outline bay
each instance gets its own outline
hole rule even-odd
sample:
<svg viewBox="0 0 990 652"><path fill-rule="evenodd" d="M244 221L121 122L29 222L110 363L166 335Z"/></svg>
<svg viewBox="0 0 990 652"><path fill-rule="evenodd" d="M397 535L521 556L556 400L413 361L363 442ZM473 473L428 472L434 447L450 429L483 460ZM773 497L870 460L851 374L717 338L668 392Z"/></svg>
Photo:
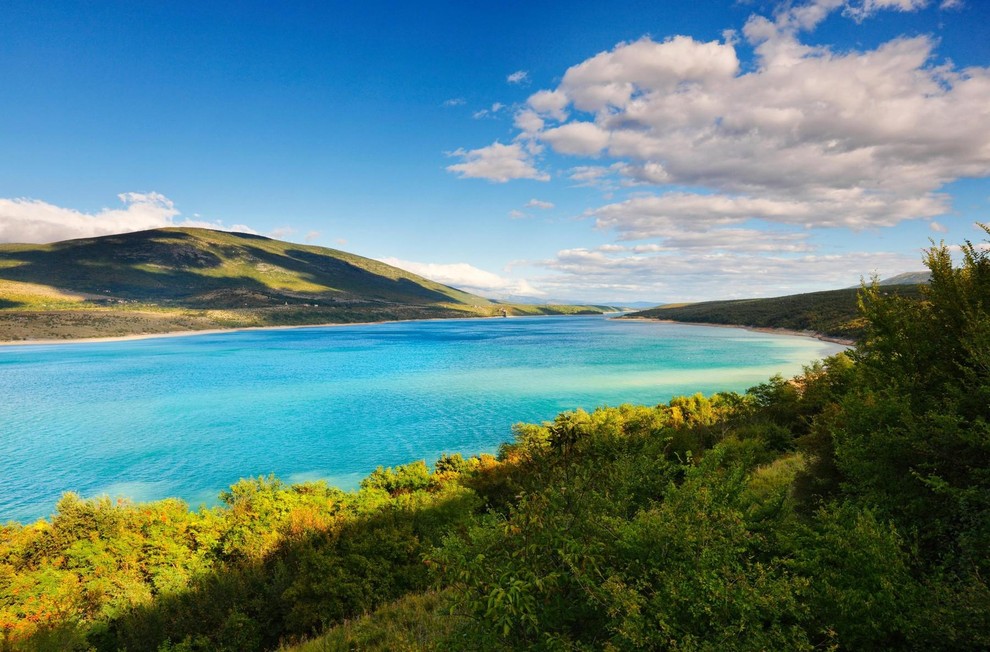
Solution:
<svg viewBox="0 0 990 652"><path fill-rule="evenodd" d="M289 483L322 478L342 488L352 488L376 466L436 459L440 454L492 452L511 436L512 423L548 421L561 411L627 403L655 404L683 394L741 391L776 374L794 375L807 363L842 350L842 346L807 338L734 329L580 316L411 322L246 331L125 341L0 347L0 520L28 521L50 514L62 492L125 497L141 501L177 496L194 505L215 503L217 493L242 477L275 474Z"/></svg>

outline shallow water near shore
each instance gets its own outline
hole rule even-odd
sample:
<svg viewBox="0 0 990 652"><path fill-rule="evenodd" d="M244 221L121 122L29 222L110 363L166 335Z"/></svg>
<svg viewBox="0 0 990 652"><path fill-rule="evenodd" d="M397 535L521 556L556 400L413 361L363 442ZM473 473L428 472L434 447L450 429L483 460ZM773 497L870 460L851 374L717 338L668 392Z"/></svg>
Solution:
<svg viewBox="0 0 990 652"><path fill-rule="evenodd" d="M685 393L744 390L776 373L795 375L805 364L846 348L811 338L679 324L622 321L582 316L415 322L237 332L129 341L0 348L0 521L27 521L50 514L62 492L73 491L87 497L107 494L142 501L178 496L195 505L214 503L217 493L242 477L275 474L289 483L323 478L342 488L352 488L377 465L396 465L423 458L430 462L443 452L492 452L511 436L512 423L547 421L563 410L629 403L655 404Z"/></svg>

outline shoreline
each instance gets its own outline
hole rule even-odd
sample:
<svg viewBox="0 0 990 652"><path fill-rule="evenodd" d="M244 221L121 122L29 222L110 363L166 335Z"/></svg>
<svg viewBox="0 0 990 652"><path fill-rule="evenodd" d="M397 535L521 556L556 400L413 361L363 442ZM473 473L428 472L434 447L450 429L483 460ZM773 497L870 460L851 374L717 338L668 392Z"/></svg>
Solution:
<svg viewBox="0 0 990 652"><path fill-rule="evenodd" d="M667 319L660 319L645 317L626 317L625 320L703 326L722 328L735 328L754 332L805 337L813 338L822 341L851 347L856 345L855 340L828 335L812 331L799 331L791 329L772 327L764 327L743 325L680 321Z"/></svg>
<svg viewBox="0 0 990 652"><path fill-rule="evenodd" d="M335 322L311 324L267 326L249 326L226 328L217 328L194 330L172 331L115 336L85 337L54 339L38 339L7 341L0 341L0 347L17 346L99 343L118 342L163 338L173 338L200 335L209 335L240 332L316 328L373 325L377 324L456 320L467 319L490 319L490 317L465 317L437 318L420 319L384 320L361 322Z"/></svg>
<svg viewBox="0 0 990 652"><path fill-rule="evenodd" d="M432 317L417 319L380 320L351 322L333 322L310 324L263 326L249 326L226 328L215 328L195 330L169 331L158 333L143 333L130 335L68 338L56 339L36 339L0 341L0 348L11 346L47 346L51 345L120 342L162 338L172 338L201 335L209 335L242 332L336 327L376 325L381 324L472 320L505 319L501 316L482 316L449 317ZM557 317L590 316L574 314L528 314L524 315L509 315L507 319L515 319L525 317ZM602 318L615 313L601 313Z"/></svg>
<svg viewBox="0 0 990 652"><path fill-rule="evenodd" d="M473 316L464 317L435 317L420 319L382 320L356 322L336 322L295 325L263 326L252 326L175 331L167 331L159 333L145 333L129 335L52 339L39 339L0 341L0 347L25 346L46 346L64 344L76 344L121 342L163 338L169 338L242 332L353 326L365 326L378 324L493 319L501 317ZM851 347L855 345L855 340L831 336L811 331L797 331L792 329L698 322L690 322L642 317L622 317L627 321L639 321L727 328L735 328L755 332L813 338L822 341ZM529 317L575 316L573 315L519 315ZM603 313L601 317L613 319L607 315L617 313Z"/></svg>

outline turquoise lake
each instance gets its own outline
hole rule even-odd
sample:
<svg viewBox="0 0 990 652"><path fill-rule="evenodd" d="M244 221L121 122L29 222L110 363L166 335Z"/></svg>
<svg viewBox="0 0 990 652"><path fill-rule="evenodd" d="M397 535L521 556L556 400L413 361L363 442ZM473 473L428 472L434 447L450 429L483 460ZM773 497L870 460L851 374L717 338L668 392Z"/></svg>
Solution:
<svg viewBox="0 0 990 652"><path fill-rule="evenodd" d="M217 493L242 477L275 474L287 482L321 479L351 489L372 469L422 459L431 462L444 452L492 452L511 436L512 423L547 421L563 410L630 403L657 404L676 395L746 389L777 373L796 375L803 365L845 348L809 338L712 327L607 319L595 316L434 321L250 331L125 341L0 347L0 522L49 516L62 492L73 491L87 497L107 494L142 501L177 496L194 505L214 503Z"/></svg>

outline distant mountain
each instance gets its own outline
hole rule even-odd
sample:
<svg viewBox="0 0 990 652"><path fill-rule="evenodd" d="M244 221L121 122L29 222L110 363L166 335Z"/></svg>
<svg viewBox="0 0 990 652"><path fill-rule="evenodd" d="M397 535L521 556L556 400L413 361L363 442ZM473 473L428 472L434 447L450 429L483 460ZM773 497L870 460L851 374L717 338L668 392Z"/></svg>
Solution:
<svg viewBox="0 0 990 652"><path fill-rule="evenodd" d="M638 309L654 307L658 305L657 302L637 301L633 302L624 302L619 305L625 308L634 309L638 308Z"/></svg>
<svg viewBox="0 0 990 652"><path fill-rule="evenodd" d="M192 228L167 228L47 244L0 244L0 340L118 335L223 327L314 324L440 317L497 316L504 314L556 314L596 310L586 307L496 305L487 299L427 279L379 261L333 249L285 242L256 235Z"/></svg>
<svg viewBox="0 0 990 652"><path fill-rule="evenodd" d="M894 285L917 285L929 283L931 275L929 271L920 271L918 272L910 272L904 273L879 281L879 285L883 286Z"/></svg>

